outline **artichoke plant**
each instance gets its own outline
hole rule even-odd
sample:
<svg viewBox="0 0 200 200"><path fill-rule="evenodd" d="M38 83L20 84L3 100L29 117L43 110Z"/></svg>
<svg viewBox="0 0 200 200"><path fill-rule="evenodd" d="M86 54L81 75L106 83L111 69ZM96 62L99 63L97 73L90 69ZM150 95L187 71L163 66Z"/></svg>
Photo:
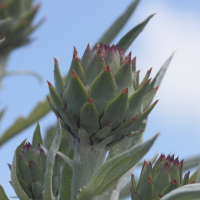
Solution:
<svg viewBox="0 0 200 200"><path fill-rule="evenodd" d="M48 83L50 92L53 102L47 97L51 108L57 117L60 118L64 129L68 132L71 138L67 138L69 142L74 146L74 152L78 152L82 163L76 161L73 165L73 174L72 187L74 187L74 197L78 192L91 178L97 169L103 164L107 151L126 137L133 137L144 132L137 128L140 124L148 115L157 103L157 101L150 106L152 99L158 89L156 87L149 91L148 89L151 79L149 79L151 69L147 71L146 75L139 84L139 73L136 69L136 58L131 59L131 52L126 57L123 50L114 45L103 45L102 43L98 46L97 44L92 51L88 45L81 59L77 56L76 48L74 48L73 57L66 81L63 80L59 69L57 58L54 58L55 89L49 81ZM87 162L87 167L85 166Z"/></svg>
<svg viewBox="0 0 200 200"><path fill-rule="evenodd" d="M46 172L48 168L46 167L48 150L42 146L43 142L41 137L39 124L38 124L35 130L32 143L32 146L29 142L25 144L22 148L22 150L18 152L17 159L13 159L13 164L8 166L10 169L14 171L15 175L17 176L18 186L17 186L16 182L11 173L11 184L18 195L18 189L19 185L30 199L35 200L39 200L43 198L44 184L45 172ZM58 156L55 156L52 162L54 163L52 177L51 176L52 182L52 192L54 197L57 197L59 192L60 184L61 177L60 170L61 165L59 161ZM15 169L11 169L13 165Z"/></svg>
<svg viewBox="0 0 200 200"><path fill-rule="evenodd" d="M183 160L179 162L178 156L175 160L174 155L165 157L165 155L161 154L161 155L155 163L153 167L151 162L149 162L149 165L145 160L144 162L138 183L136 184L135 179L134 181L134 176L132 173L131 180L132 184L131 193L132 200L158 200L168 193L177 188L185 185L195 183L197 175L197 171L195 172L193 176L189 177L190 172L186 173L183 179Z"/></svg>

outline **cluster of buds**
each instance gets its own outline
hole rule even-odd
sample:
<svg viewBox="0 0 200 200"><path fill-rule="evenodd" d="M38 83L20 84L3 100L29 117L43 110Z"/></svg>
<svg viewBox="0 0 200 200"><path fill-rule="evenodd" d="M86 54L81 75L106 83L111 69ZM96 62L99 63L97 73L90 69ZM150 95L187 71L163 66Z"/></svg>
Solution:
<svg viewBox="0 0 200 200"><path fill-rule="evenodd" d="M132 200L158 200L168 193L177 188L184 185L189 184L195 183L195 179L193 175L190 179L189 176L190 172L186 173L183 179L183 160L179 162L178 156L175 160L174 155L165 157L165 155L161 154L161 155L155 163L153 167L152 166L151 162L149 162L149 165L145 160L144 162L139 180L137 186L134 179L134 175L132 174L131 178L132 182L131 194Z"/></svg>

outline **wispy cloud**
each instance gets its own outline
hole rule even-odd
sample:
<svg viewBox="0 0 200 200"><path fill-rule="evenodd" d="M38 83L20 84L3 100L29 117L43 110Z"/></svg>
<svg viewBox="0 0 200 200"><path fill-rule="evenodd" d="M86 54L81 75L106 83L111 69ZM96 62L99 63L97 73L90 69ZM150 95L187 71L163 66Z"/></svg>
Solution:
<svg viewBox="0 0 200 200"><path fill-rule="evenodd" d="M157 97L161 98L158 111L162 116L162 114L167 117L172 117L181 119L191 116L195 116L195 118L199 120L200 118L198 114L200 111L200 60L199 56L200 52L200 31L199 20L195 13L191 13L186 15L182 12L178 12L177 10L171 10L163 4L150 4L142 8L142 13L140 9L138 13L140 19L143 19L145 13L153 14L156 10L157 14L151 21L133 46L131 47L138 57L137 62L138 69L142 69L143 74L151 67L153 67L153 71L152 76L156 73L164 62L170 55L173 51L177 51L173 60L162 83L162 85L158 93Z"/></svg>

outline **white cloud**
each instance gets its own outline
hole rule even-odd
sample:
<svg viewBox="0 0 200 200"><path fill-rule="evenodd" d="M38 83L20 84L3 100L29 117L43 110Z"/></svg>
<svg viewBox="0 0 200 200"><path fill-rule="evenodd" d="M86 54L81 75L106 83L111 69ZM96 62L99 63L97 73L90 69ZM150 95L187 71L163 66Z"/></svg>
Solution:
<svg viewBox="0 0 200 200"><path fill-rule="evenodd" d="M190 15L185 15L184 13L173 10L161 3L159 4L149 4L142 8L138 13L140 19L144 19L149 14L156 12L158 13L149 23L136 42L132 47L133 51L138 56L137 63L138 69L142 69L143 74L151 67L153 67L152 75L154 76L164 62L171 54L174 50L178 50L168 70L160 88L157 97L161 99L159 103L159 114L176 119L190 118L190 116L195 116L196 120L200 118L197 114L200 112L200 91L199 87L200 83L200 61L199 57L200 51L200 29L198 16L191 12Z"/></svg>

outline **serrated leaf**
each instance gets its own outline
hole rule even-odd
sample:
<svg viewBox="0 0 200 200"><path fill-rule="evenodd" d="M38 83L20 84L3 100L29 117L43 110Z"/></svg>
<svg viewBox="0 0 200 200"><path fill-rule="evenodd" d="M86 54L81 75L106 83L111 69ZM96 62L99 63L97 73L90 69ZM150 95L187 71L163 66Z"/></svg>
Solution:
<svg viewBox="0 0 200 200"><path fill-rule="evenodd" d="M192 184L183 186L176 189L172 191L163 197L162 196L162 200L198 200L200 197L200 185L199 183L197 184Z"/></svg>
<svg viewBox="0 0 200 200"><path fill-rule="evenodd" d="M158 134L151 139L150 139L144 143L132 148L125 152L109 160L102 165L92 177L88 184L83 188L81 190L77 197L78 200L86 200L84 199L91 200L95 196L101 195L104 192L115 183L115 181L119 179L122 175L132 167L143 157L153 144L156 139L158 135Z"/></svg>
<svg viewBox="0 0 200 200"><path fill-rule="evenodd" d="M174 53L166 60L166 61L163 65L159 71L156 75L155 77L150 84L146 92L147 95L153 88L160 86L162 80L171 61L173 57Z"/></svg>
<svg viewBox="0 0 200 200"><path fill-rule="evenodd" d="M133 13L139 2L139 0L136 0L134 1L130 4L125 12L114 22L104 34L99 40L97 43L100 44L102 42L107 44L111 43L113 39L114 39L124 26L128 20L131 16L132 12Z"/></svg>
<svg viewBox="0 0 200 200"><path fill-rule="evenodd" d="M12 186L14 189L19 199L27 200L31 200L29 198L22 188L18 180L17 176L19 164L19 159L18 159L21 152L21 150L23 147L25 143L26 139L17 147L17 149L15 151L14 157L12 162L11 173L11 178Z"/></svg>
<svg viewBox="0 0 200 200"><path fill-rule="evenodd" d="M0 200L9 200L2 186L0 184Z"/></svg>
<svg viewBox="0 0 200 200"><path fill-rule="evenodd" d="M132 43L144 28L149 21L155 14L151 15L146 19L146 20L139 24L128 32L125 36L122 37L118 43L117 46L122 49L124 46L124 50L126 51Z"/></svg>
<svg viewBox="0 0 200 200"><path fill-rule="evenodd" d="M52 186L52 182L53 170L55 159L56 154L58 151L60 144L62 135L62 131L60 122L60 118L58 121L58 127L56 135L53 141L50 149L47 154L46 168L44 180L44 189L43 196L44 200L55 200L55 197L53 195Z"/></svg>

